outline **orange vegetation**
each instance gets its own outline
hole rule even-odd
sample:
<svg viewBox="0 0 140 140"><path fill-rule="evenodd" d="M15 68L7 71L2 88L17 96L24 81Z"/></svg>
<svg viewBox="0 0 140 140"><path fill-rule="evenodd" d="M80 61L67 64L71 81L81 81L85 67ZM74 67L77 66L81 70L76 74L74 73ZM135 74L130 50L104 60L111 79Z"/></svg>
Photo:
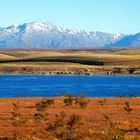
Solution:
<svg viewBox="0 0 140 140"><path fill-rule="evenodd" d="M53 134L47 132L47 125L55 120L56 116L60 114L63 111L68 116L75 114L80 116L83 124L76 128L77 133L80 133L85 140L109 140L109 138L107 139L106 133L109 135L118 135L115 127L120 130L123 134L123 140L140 140L140 98L109 98L105 99L101 98L87 98L84 100L89 100L89 102L85 108L81 108L80 106L74 104L70 106L66 106L64 103L64 99L67 97L56 97L54 98L46 98L49 99L54 100L54 104L46 109L45 110L48 114L48 120L46 121L38 122L34 121L33 117L36 112L36 108L35 104L43 100L43 98L18 98L0 99L0 138L5 137L11 137L15 134L18 135L29 136L33 136L39 139L44 140L58 140ZM18 100L19 104L19 111L22 116L28 120L26 122L22 123L13 124L13 121L11 120L13 108L13 103L16 103ZM125 102L129 103L132 110L129 114L124 108ZM109 126L112 124L109 122L113 122L116 126ZM112 127L110 132L110 127Z"/></svg>

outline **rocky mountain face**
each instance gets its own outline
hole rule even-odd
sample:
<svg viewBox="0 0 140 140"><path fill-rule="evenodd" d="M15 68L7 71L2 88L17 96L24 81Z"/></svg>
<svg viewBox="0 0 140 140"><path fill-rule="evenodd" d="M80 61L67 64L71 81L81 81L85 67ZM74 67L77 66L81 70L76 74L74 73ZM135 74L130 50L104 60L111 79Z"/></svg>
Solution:
<svg viewBox="0 0 140 140"><path fill-rule="evenodd" d="M78 30L66 29L54 26L54 25L38 22L30 22L32 23L27 23L20 25L13 25L9 27L5 28L0 28L0 48L87 48L100 47L111 46L109 47L116 46L139 46L140 44L140 34L131 35L117 34L113 34L101 32L87 32L82 30Z"/></svg>

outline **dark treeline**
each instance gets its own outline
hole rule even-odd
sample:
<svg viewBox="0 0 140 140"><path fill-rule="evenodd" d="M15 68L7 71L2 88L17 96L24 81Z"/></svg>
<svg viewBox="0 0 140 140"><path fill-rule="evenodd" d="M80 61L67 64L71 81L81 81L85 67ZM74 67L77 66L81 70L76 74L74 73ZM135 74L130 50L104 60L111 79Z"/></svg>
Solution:
<svg viewBox="0 0 140 140"><path fill-rule="evenodd" d="M22 62L67 62L76 63L90 65L104 65L104 62L91 60L83 60L71 59L57 58L30 58L26 59L21 59L7 60L0 60L0 63L7 63Z"/></svg>

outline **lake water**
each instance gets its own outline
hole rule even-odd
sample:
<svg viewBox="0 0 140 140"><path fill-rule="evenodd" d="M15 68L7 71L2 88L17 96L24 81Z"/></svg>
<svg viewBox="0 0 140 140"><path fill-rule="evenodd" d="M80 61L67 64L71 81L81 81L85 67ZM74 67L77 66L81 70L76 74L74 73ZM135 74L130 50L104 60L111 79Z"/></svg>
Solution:
<svg viewBox="0 0 140 140"><path fill-rule="evenodd" d="M55 96L74 93L78 95L82 93L89 97L108 97L125 96L129 96L133 94L133 95L140 96L140 76L38 76L12 75L1 75L0 78L0 97L29 97L50 96Z"/></svg>

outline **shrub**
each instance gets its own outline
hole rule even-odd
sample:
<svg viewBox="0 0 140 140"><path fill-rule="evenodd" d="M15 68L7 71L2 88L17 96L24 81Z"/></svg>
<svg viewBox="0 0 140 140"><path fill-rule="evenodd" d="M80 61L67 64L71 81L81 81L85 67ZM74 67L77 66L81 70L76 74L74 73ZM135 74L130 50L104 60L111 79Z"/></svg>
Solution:
<svg viewBox="0 0 140 140"><path fill-rule="evenodd" d="M121 73L121 68L115 67L114 69L113 67L112 73L117 74Z"/></svg>
<svg viewBox="0 0 140 140"><path fill-rule="evenodd" d="M52 134L58 139L65 140L78 140L82 139L82 136L74 130L76 130L82 123L81 122L81 117L78 115L74 114L68 117L65 112L61 112L60 114L55 117L57 117L55 121L49 124L48 125L47 129L46 130L50 132Z"/></svg>
<svg viewBox="0 0 140 140"><path fill-rule="evenodd" d="M13 103L13 111L11 112L12 118L11 116L11 120L13 120L15 124L16 123L19 122L21 119L21 115L19 111L19 102L18 101L15 103Z"/></svg>
<svg viewBox="0 0 140 140"><path fill-rule="evenodd" d="M135 68L128 68L127 70L129 74L133 74L135 72Z"/></svg>
<svg viewBox="0 0 140 140"><path fill-rule="evenodd" d="M68 95L66 99L64 99L64 102L66 106L72 106L74 102L74 96L72 95Z"/></svg>
<svg viewBox="0 0 140 140"><path fill-rule="evenodd" d="M80 97L76 97L75 100L75 104L77 105L78 103L81 108L85 108L89 102L89 100L86 100L84 97L84 95L80 95Z"/></svg>
<svg viewBox="0 0 140 140"><path fill-rule="evenodd" d="M69 127L72 128L73 128L81 124L81 117L78 115L74 114L70 116L68 122Z"/></svg>
<svg viewBox="0 0 140 140"><path fill-rule="evenodd" d="M127 111L128 114L130 114L133 110L130 106L129 102L126 101L125 103L124 110Z"/></svg>
<svg viewBox="0 0 140 140"><path fill-rule="evenodd" d="M46 101L49 106L54 105L54 100L50 99L46 100Z"/></svg>
<svg viewBox="0 0 140 140"><path fill-rule="evenodd" d="M28 120L26 118L21 115L20 110L19 101L15 102L17 103L13 103L13 111L11 113L12 116L11 119L12 120L14 125L17 125L19 123L24 123Z"/></svg>
<svg viewBox="0 0 140 140"><path fill-rule="evenodd" d="M101 106L105 106L107 102L107 99L102 99L104 100L99 100L98 102Z"/></svg>
<svg viewBox="0 0 140 140"><path fill-rule="evenodd" d="M85 108L87 106L88 102L89 101L81 100L79 103L79 104L81 108Z"/></svg>
<svg viewBox="0 0 140 140"><path fill-rule="evenodd" d="M37 122L45 121L48 120L48 115L50 114L46 113L38 112L34 114L34 120Z"/></svg>
<svg viewBox="0 0 140 140"><path fill-rule="evenodd" d="M48 116L49 114L44 111L49 107L54 104L54 100L48 99L47 100L43 100L37 103L36 104L36 111L38 112L35 113L33 117L36 122L39 122L48 120Z"/></svg>
<svg viewBox="0 0 140 140"><path fill-rule="evenodd" d="M36 104L36 109L41 111L42 110L43 110L49 107L54 104L54 100L48 99L50 100L43 100L37 103Z"/></svg>
<svg viewBox="0 0 140 140"><path fill-rule="evenodd" d="M80 95L80 97L77 97L73 95L69 95L69 97L68 95L66 99L64 99L65 106L66 104L66 106L79 105L81 108L85 108L89 102L89 101L84 98L84 95Z"/></svg>

